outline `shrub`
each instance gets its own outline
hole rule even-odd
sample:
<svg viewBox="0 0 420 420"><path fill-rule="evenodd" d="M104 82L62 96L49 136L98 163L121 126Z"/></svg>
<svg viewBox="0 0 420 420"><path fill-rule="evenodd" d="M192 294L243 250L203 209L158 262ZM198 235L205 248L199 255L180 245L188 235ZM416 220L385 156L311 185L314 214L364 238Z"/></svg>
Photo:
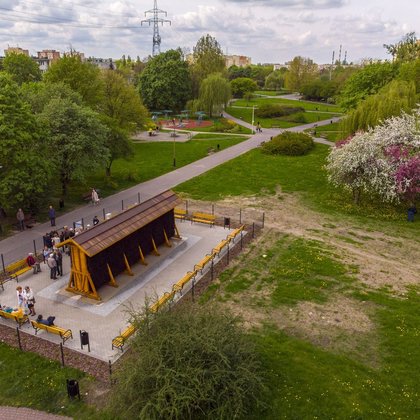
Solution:
<svg viewBox="0 0 420 420"><path fill-rule="evenodd" d="M298 112L306 112L302 107L293 107L277 104L263 104L255 111L255 115L260 118L269 118L280 117L289 115L294 114Z"/></svg>
<svg viewBox="0 0 420 420"><path fill-rule="evenodd" d="M314 144L312 138L308 134L302 133L295 133L286 131L279 135L275 137L271 140L265 143L262 147L263 152L269 154L277 154L295 156L303 155L309 152L313 148Z"/></svg>
<svg viewBox="0 0 420 420"><path fill-rule="evenodd" d="M232 132L232 130L234 130L236 126L238 126L234 121L226 119L227 118L220 118L219 120L215 121L214 125L208 130L211 132Z"/></svg>
<svg viewBox="0 0 420 420"><path fill-rule="evenodd" d="M302 112L301 112L294 114L285 116L281 118L282 121L286 121L296 123L303 124L307 123L306 117L304 113Z"/></svg>
<svg viewBox="0 0 420 420"><path fill-rule="evenodd" d="M138 331L132 342L131 351L121 363L121 367L116 373L117 383L111 395L110 409L116 418L143 419L156 419L245 418L259 400L263 387L259 376L260 364L257 360L252 341L239 326L237 318L216 306L190 306L184 305L171 311L160 311L156 314L132 314Z"/></svg>

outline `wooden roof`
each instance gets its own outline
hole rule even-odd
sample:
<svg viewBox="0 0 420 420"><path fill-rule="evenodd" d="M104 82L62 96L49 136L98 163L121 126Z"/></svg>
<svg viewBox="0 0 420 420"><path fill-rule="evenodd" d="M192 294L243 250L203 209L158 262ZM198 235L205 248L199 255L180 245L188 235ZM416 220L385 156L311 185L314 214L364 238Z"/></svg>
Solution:
<svg viewBox="0 0 420 420"><path fill-rule="evenodd" d="M174 192L169 190L129 209L73 237L71 241L90 257L94 256L103 250L116 243L173 209L182 202Z"/></svg>

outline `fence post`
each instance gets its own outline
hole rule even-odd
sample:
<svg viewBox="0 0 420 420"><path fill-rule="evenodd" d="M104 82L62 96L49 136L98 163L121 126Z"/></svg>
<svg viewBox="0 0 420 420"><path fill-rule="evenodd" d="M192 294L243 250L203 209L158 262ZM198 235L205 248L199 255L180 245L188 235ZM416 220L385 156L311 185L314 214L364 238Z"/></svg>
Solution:
<svg viewBox="0 0 420 420"><path fill-rule="evenodd" d="M264 228L265 220L265 212L263 212L262 221L262 228Z"/></svg>
<svg viewBox="0 0 420 420"><path fill-rule="evenodd" d="M241 230L240 245L242 251L243 248L243 233Z"/></svg>
<svg viewBox="0 0 420 420"><path fill-rule="evenodd" d="M22 351L22 347L21 343L20 332L19 327L16 327L18 342L19 349Z"/></svg>
<svg viewBox="0 0 420 420"><path fill-rule="evenodd" d="M230 255L230 247L228 242L227 249L227 265L229 265Z"/></svg>
<svg viewBox="0 0 420 420"><path fill-rule="evenodd" d="M112 374L112 364L110 359L108 362L109 371L110 383L111 387L113 385Z"/></svg>
<svg viewBox="0 0 420 420"><path fill-rule="evenodd" d="M83 231L85 227L84 226L84 219L82 216L81 222L82 220L82 225Z"/></svg>
<svg viewBox="0 0 420 420"><path fill-rule="evenodd" d="M63 368L65 365L64 358L63 345L64 344L60 343L60 349L61 357L61 361Z"/></svg>
<svg viewBox="0 0 420 420"><path fill-rule="evenodd" d="M256 237L255 236L255 224L253 221L252 230L252 238Z"/></svg>
<svg viewBox="0 0 420 420"><path fill-rule="evenodd" d="M103 208L103 220L107 219L106 218L105 213L105 208Z"/></svg>
<svg viewBox="0 0 420 420"><path fill-rule="evenodd" d="M188 201L187 199L185 203L186 205L186 212L188 215Z"/></svg>
<svg viewBox="0 0 420 420"><path fill-rule="evenodd" d="M138 192L138 201L139 205L141 201L140 198L140 192Z"/></svg>
<svg viewBox="0 0 420 420"><path fill-rule="evenodd" d="M194 303L195 288L195 279L192 279L192 300Z"/></svg>
<svg viewBox="0 0 420 420"><path fill-rule="evenodd" d="M1 258L2 264L3 272L6 273L4 259L3 254L1 254Z"/></svg>
<svg viewBox="0 0 420 420"><path fill-rule="evenodd" d="M37 256L36 247L36 241L34 238L33 243L34 251L34 255Z"/></svg>
<svg viewBox="0 0 420 420"><path fill-rule="evenodd" d="M124 200L122 200L121 203L121 210L124 211Z"/></svg>
<svg viewBox="0 0 420 420"><path fill-rule="evenodd" d="M214 215L214 204L212 204L212 215Z"/></svg>
<svg viewBox="0 0 420 420"><path fill-rule="evenodd" d="M242 216L241 207L239 210L239 224L242 224Z"/></svg>
<svg viewBox="0 0 420 420"><path fill-rule="evenodd" d="M213 281L214 277L214 259L212 259L211 262L211 281Z"/></svg>

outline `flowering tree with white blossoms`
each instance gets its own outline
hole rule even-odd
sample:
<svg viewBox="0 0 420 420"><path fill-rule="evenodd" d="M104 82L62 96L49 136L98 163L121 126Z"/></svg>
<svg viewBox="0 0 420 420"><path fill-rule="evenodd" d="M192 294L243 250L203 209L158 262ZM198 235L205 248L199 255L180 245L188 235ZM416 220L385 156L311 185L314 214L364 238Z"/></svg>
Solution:
<svg viewBox="0 0 420 420"><path fill-rule="evenodd" d="M329 173L329 181L337 186L346 188L352 191L355 203L358 203L362 192L378 196L384 201L397 203L403 200L414 202L420 197L420 107L412 115L404 114L398 117L393 117L387 120L382 124L366 132L361 132L343 142L338 143L332 150L328 158L327 169Z"/></svg>

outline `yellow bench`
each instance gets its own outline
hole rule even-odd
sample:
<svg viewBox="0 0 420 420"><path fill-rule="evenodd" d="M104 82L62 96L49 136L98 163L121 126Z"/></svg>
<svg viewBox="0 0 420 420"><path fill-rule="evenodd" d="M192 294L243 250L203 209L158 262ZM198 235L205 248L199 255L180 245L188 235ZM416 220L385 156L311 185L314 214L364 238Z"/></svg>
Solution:
<svg viewBox="0 0 420 420"><path fill-rule="evenodd" d="M215 222L216 217L214 215L205 213L196 212L194 213L193 214L191 220L192 224L194 222L198 222L208 224L211 226L212 226L216 223Z"/></svg>
<svg viewBox="0 0 420 420"><path fill-rule="evenodd" d="M207 255L196 264L195 263L194 270L198 271L198 270L202 273L203 270L206 265L214 258L214 254L207 254Z"/></svg>
<svg viewBox="0 0 420 420"><path fill-rule="evenodd" d="M128 338L132 336L136 330L136 329L133 325L129 325L119 336L115 337L112 341L112 349L117 348L123 351L123 347L126 342Z"/></svg>
<svg viewBox="0 0 420 420"><path fill-rule="evenodd" d="M6 319L10 319L15 320L15 321L18 325L20 329L22 325L28 322L29 322L29 320L28 316L23 313L23 311L22 309L21 315L11 313L0 310L0 316Z"/></svg>
<svg viewBox="0 0 420 420"><path fill-rule="evenodd" d="M177 208L174 209L174 214L175 218L182 220L185 220L187 217L187 211L183 209Z"/></svg>
<svg viewBox="0 0 420 420"><path fill-rule="evenodd" d="M31 320L32 327L35 329L35 336L39 330L44 330L50 333L54 334L59 335L63 342L63 345L69 338L73 338L71 329L65 329L54 325L50 326Z"/></svg>
<svg viewBox="0 0 420 420"><path fill-rule="evenodd" d="M195 270L193 271L188 271L177 283L173 285L173 291L177 292L182 290L184 285L194 278L196 277L197 271Z"/></svg>
<svg viewBox="0 0 420 420"><path fill-rule="evenodd" d="M214 248L213 249L213 254L219 256L220 252L229 244L230 240L228 237L227 239L223 240Z"/></svg>
<svg viewBox="0 0 420 420"><path fill-rule="evenodd" d="M150 307L150 311L153 313L155 313L159 310L161 306L165 305L175 294L175 291L171 291L173 292L165 292L161 298Z"/></svg>
<svg viewBox="0 0 420 420"><path fill-rule="evenodd" d="M227 236L227 238L233 241L236 237L237 236L244 230L244 225L243 225L238 228L234 230L230 233Z"/></svg>
<svg viewBox="0 0 420 420"><path fill-rule="evenodd" d="M23 274L32 269L31 268L27 263L26 258L17 261L11 264L6 267L6 272L9 278L14 279L18 282L18 276Z"/></svg>

